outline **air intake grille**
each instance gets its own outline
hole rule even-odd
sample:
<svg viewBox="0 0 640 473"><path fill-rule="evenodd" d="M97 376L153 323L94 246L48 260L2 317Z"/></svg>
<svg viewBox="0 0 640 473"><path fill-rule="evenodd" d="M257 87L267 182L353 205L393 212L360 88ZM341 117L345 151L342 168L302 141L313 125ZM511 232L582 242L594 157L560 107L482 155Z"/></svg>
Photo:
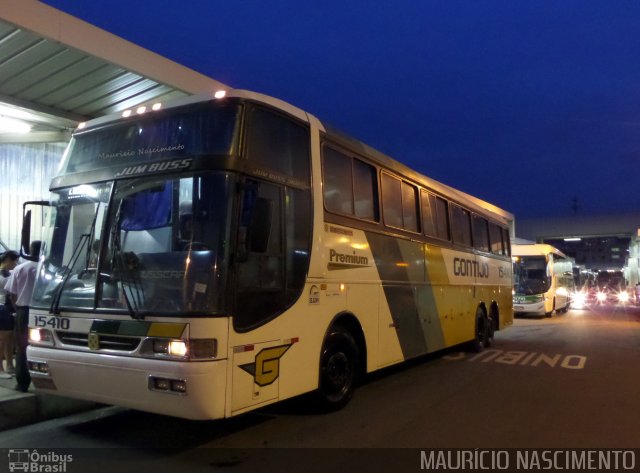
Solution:
<svg viewBox="0 0 640 473"><path fill-rule="evenodd" d="M100 349L116 350L121 351L132 351L136 350L140 343L141 339L138 337L129 337L114 335L99 335L99 345ZM60 331L56 333L59 339L63 344L82 347L89 347L88 334L84 333L68 332L62 332Z"/></svg>

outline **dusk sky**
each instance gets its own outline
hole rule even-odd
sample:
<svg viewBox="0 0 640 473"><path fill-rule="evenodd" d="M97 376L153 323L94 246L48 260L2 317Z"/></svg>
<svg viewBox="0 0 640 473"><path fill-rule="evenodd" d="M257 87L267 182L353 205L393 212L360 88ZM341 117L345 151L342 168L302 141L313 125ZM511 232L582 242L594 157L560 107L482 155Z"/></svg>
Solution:
<svg viewBox="0 0 640 473"><path fill-rule="evenodd" d="M577 198L578 216L640 211L640 1L599 0L476 0L316 1L114 0L105 1L47 0L48 4L233 87L247 89L278 97L298 106L428 176L486 200L516 214L516 218L573 215L572 202Z"/></svg>

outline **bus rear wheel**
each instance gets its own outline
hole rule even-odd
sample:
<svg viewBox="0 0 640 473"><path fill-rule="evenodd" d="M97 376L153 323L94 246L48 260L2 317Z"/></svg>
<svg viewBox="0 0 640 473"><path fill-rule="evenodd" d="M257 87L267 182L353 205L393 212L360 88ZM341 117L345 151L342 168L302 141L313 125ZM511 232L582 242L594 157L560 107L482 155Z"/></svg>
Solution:
<svg viewBox="0 0 640 473"><path fill-rule="evenodd" d="M489 324L492 322L487 316L482 308L478 307L476 311L475 324L475 337L470 343L470 349L474 352L480 352L490 345L490 329Z"/></svg>
<svg viewBox="0 0 640 473"><path fill-rule="evenodd" d="M495 313L491 312L487 318L487 341L486 345L487 347L491 345L494 339L495 332L497 324L497 316Z"/></svg>
<svg viewBox="0 0 640 473"><path fill-rule="evenodd" d="M358 362L358 347L351 333L342 327L336 326L331 329L324 342L321 355L319 387L318 391L320 402L326 409L335 410L342 408L350 401L353 396L357 378Z"/></svg>

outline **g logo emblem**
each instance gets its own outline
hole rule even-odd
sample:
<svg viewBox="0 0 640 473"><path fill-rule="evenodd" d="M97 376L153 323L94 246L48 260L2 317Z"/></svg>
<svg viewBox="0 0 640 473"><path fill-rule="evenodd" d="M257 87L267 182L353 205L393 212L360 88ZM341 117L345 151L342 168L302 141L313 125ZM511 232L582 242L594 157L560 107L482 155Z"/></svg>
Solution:
<svg viewBox="0 0 640 473"><path fill-rule="evenodd" d="M290 344L273 347L261 350L255 357L255 362L250 364L240 365L239 367L254 377L254 382L259 386L263 387L272 384L279 376L279 369L280 359L291 346Z"/></svg>
<svg viewBox="0 0 640 473"><path fill-rule="evenodd" d="M88 335L88 348L91 350L99 350L100 348L100 342L98 333L94 332L90 332Z"/></svg>

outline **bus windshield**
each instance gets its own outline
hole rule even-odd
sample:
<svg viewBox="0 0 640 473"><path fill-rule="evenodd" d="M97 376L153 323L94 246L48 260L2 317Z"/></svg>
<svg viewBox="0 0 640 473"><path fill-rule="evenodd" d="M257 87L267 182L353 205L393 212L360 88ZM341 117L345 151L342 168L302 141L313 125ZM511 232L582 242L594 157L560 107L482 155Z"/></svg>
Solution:
<svg viewBox="0 0 640 473"><path fill-rule="evenodd" d="M239 127L240 109L238 105L209 102L204 104L178 109L172 114L155 113L139 115L107 127L77 132L73 137L66 152L60 175L92 171L108 168L117 169L124 174L126 169L143 168L151 163L171 159L201 156L225 156L234 154Z"/></svg>
<svg viewBox="0 0 640 473"><path fill-rule="evenodd" d="M542 294L548 291L551 284L551 280L548 274L546 260L544 256L518 256L513 265L514 287L515 294L531 295L538 294Z"/></svg>
<svg viewBox="0 0 640 473"><path fill-rule="evenodd" d="M232 198L232 190L235 186L235 175L227 172L208 172L190 176L157 176L66 188L53 193L52 202L54 210L45 230L44 261L34 289L33 305L48 307L54 314L62 308L126 310L132 317L141 318L148 314L165 314L224 313L227 274Z"/></svg>
<svg viewBox="0 0 640 473"><path fill-rule="evenodd" d="M622 271L600 271L596 277L596 281L597 287L601 289L618 290L618 291L626 288L624 275Z"/></svg>

